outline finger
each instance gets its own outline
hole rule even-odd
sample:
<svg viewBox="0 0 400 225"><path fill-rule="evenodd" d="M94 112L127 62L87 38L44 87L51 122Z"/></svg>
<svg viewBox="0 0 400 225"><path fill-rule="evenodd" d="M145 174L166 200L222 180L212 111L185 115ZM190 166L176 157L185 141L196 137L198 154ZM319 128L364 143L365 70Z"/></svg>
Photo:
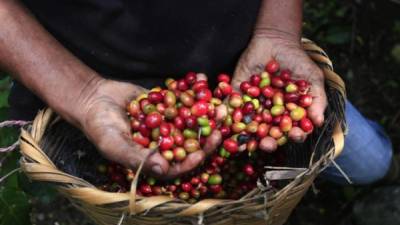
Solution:
<svg viewBox="0 0 400 225"><path fill-rule="evenodd" d="M264 151L267 152L274 152L277 148L278 147L277 142L275 139L269 136L265 137L260 141L260 143L259 148Z"/></svg>
<svg viewBox="0 0 400 225"><path fill-rule="evenodd" d="M167 175L166 174L165 178L168 179L174 178L183 174L187 173L195 168L201 163L202 163L205 157L205 153L202 151L197 151L188 155L183 162L179 163L176 164L171 167L170 168Z"/></svg>
<svg viewBox="0 0 400 225"><path fill-rule="evenodd" d="M322 125L324 121L324 112L326 108L327 104L327 99L324 87L324 83L322 78L320 79L318 78L314 80L309 81L311 82L310 94L313 96L313 101L312 105L308 108L307 112L308 116L313 122L318 127Z"/></svg>
<svg viewBox="0 0 400 225"><path fill-rule="evenodd" d="M158 177L166 174L169 168L169 163L157 152L155 153L148 149L144 148L140 145L132 141L130 134L121 134L118 132L103 132L107 134L107 137L100 137L103 141L98 141L98 147L103 155L108 159L121 164L129 168L136 170L143 161L145 161L143 168L144 172L150 173Z"/></svg>
<svg viewBox="0 0 400 225"><path fill-rule="evenodd" d="M301 128L297 127L293 127L289 132L288 135L289 139L290 139L295 142L299 143L304 142L305 138L306 140L307 135Z"/></svg>
<svg viewBox="0 0 400 225"><path fill-rule="evenodd" d="M218 130L214 130L211 134L207 139L205 144L203 148L204 152L208 155L215 151L221 143L222 141L222 136L220 131Z"/></svg>

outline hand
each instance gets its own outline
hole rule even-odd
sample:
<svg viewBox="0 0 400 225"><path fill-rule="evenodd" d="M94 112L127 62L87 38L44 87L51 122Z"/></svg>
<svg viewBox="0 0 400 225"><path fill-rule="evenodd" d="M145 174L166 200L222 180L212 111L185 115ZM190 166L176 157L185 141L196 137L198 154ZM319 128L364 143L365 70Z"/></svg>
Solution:
<svg viewBox="0 0 400 225"><path fill-rule="evenodd" d="M310 92L313 97L313 103L308 109L308 115L315 125L322 126L324 119L324 111L327 105L327 100L324 87L324 78L323 73L317 65L309 58L300 45L300 39L286 33L277 31L264 31L258 33L256 32L249 45L240 58L234 73L233 84L234 88L238 89L241 82L248 80L252 74L263 72L266 62L272 59L277 60L283 68L287 68L292 71L294 79L303 79L307 81L311 84ZM289 133L289 138L295 141L300 142L304 141L306 134L299 129L295 129ZM276 148L275 144L269 144L269 148Z"/></svg>
<svg viewBox="0 0 400 225"><path fill-rule="evenodd" d="M157 177L170 178L178 176L191 170L203 161L206 153L209 153L216 148L219 144L221 137L220 132L213 132L209 138L204 150L192 153L181 163L170 166L168 162L156 151L153 152L132 141L130 124L126 112L126 107L128 103L146 90L143 88L132 84L102 79L99 79L82 98L84 100L80 105L81 110L77 119L80 127L86 135L96 146L102 154L108 159L121 164L129 168L137 169L142 161L146 159L143 169L145 173L149 173ZM150 155L146 160L148 154Z"/></svg>

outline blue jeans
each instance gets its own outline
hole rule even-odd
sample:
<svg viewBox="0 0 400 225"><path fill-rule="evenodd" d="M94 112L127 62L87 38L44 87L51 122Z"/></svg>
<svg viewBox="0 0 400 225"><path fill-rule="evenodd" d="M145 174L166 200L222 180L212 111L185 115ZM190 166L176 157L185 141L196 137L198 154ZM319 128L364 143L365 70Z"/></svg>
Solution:
<svg viewBox="0 0 400 225"><path fill-rule="evenodd" d="M385 176L389 169L392 157L392 147L390 139L386 135L381 126L376 123L365 118L354 107L350 102L346 102L346 117L349 129L348 134L345 139L344 151L334 160L354 184L369 184L379 180ZM323 171L321 176L324 178L339 184L349 184L340 172L334 165L330 165L327 169Z"/></svg>

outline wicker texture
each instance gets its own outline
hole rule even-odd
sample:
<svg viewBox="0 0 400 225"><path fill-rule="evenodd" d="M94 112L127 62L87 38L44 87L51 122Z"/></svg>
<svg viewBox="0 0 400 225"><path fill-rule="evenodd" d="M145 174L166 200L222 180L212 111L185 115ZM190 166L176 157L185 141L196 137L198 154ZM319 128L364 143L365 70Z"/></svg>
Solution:
<svg viewBox="0 0 400 225"><path fill-rule="evenodd" d="M325 74L327 90L330 94L330 105L337 104L331 114L331 131L327 142L321 147L315 144L315 149L308 160L310 164L303 169L277 168L266 173L266 177L270 179L285 180L292 178L282 189L277 190L268 184L261 184L239 200L206 199L194 204L189 204L182 201L165 196L146 197L136 196L134 184L131 193L110 193L98 189L88 181L60 170L50 156L49 151L57 151L56 147L47 144L43 141L46 137L46 131L61 120L49 109L39 112L32 125L21 130L20 146L23 156L21 160L21 167L30 179L43 182L49 182L57 186L58 190L68 198L78 208L100 225L122 224L131 225L136 224L140 225L193 224L257 224L280 225L284 223L292 211L307 191L318 174L343 148L345 128L344 109L345 89L343 81L333 70L332 64L328 57L323 50L307 39L303 39L302 43L305 50L314 61L318 64ZM320 135L324 135L323 130Z"/></svg>

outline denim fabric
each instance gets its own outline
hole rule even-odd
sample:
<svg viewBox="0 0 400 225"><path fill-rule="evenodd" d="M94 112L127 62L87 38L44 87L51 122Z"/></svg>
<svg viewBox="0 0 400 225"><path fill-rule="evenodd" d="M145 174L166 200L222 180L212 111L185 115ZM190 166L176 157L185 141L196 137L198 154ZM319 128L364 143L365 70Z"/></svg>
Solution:
<svg viewBox="0 0 400 225"><path fill-rule="evenodd" d="M390 166L392 157L392 147L390 139L386 135L381 126L376 123L365 118L354 107L350 102L346 102L346 116L349 129L348 134L345 139L344 151L334 160L350 179L355 184L369 184L379 180L385 176ZM331 165L322 173L322 177L339 184L349 184L346 180L335 166Z"/></svg>

